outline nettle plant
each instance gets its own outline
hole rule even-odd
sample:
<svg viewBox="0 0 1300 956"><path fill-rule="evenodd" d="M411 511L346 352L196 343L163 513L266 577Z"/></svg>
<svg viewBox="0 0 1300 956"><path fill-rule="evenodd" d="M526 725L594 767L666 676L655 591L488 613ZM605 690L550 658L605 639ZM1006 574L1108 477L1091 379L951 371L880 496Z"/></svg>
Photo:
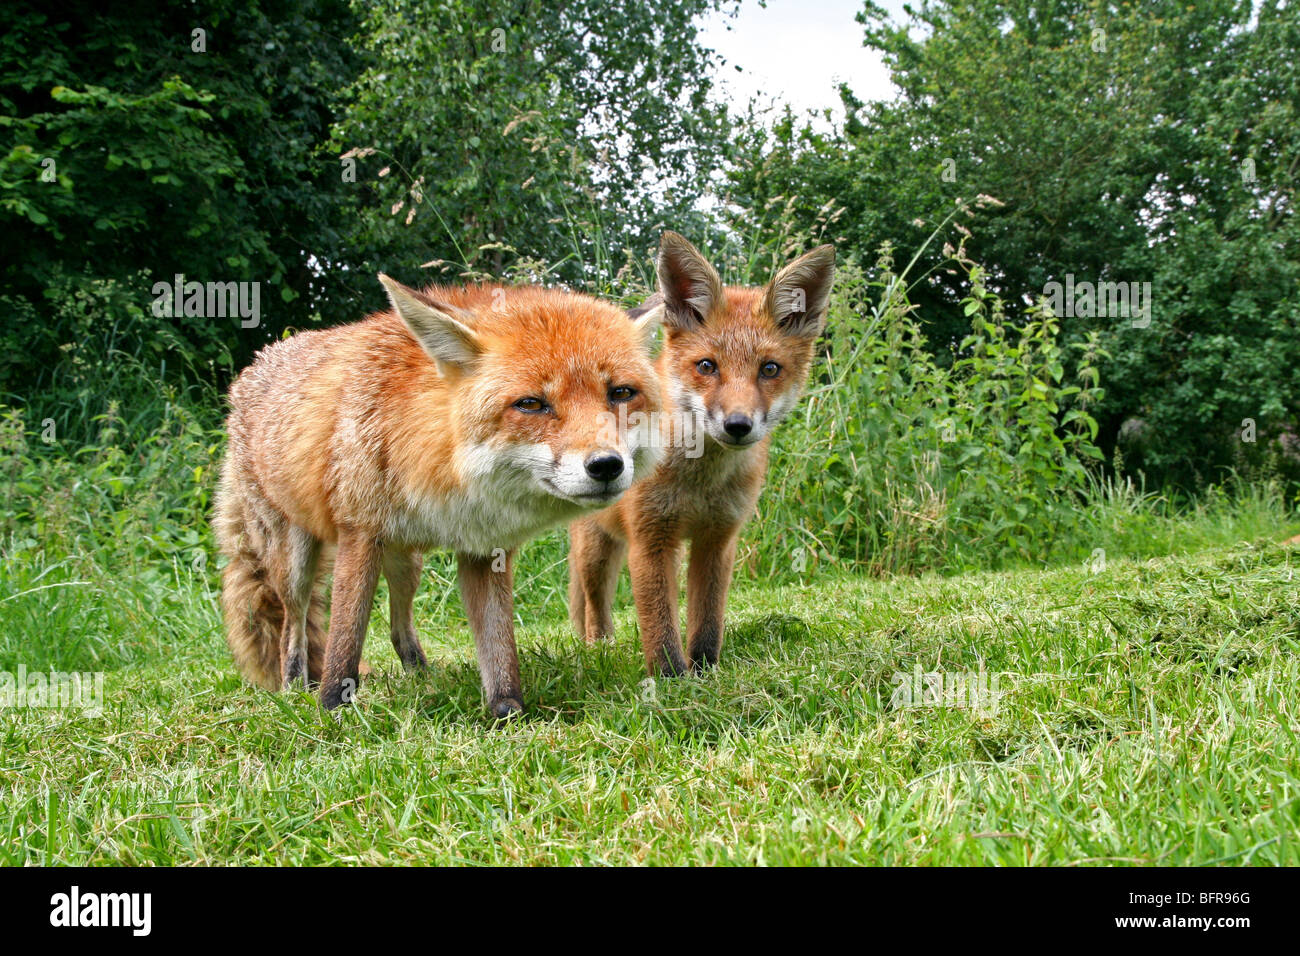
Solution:
<svg viewBox="0 0 1300 956"><path fill-rule="evenodd" d="M961 424L950 444L957 446L942 461L958 472L946 487L962 493L951 520L961 538L990 553L1045 559L1063 533L1072 533L1079 528L1079 509L1089 485L1089 463L1105 459L1094 442L1099 427L1089 411L1103 396L1096 362L1103 354L1094 331L1077 346L1082 353L1075 369L1075 383L1065 381L1065 351L1059 343L1060 323L1042 301L1027 308L1022 326L1008 326L1002 300L985 286L983 269L957 252L970 277L971 292L961 306L971 321L972 333L963 339L951 372L955 416Z"/></svg>
<svg viewBox="0 0 1300 956"><path fill-rule="evenodd" d="M960 248L950 249L943 267L962 270L969 294L958 303L971 324L949 367L939 364L921 329L908 296L907 271L895 271L892 249L885 246L870 276L850 263L839 267L819 379L811 387L795 420L775 438L774 466L757 521L748 532L747 566L756 573L805 575L819 563L879 573L1038 561L1074 549L1088 525L1084 498L1102 454L1094 443L1098 426L1089 411L1102 397L1096 361L1105 356L1093 335L1082 343L1073 381L1066 381L1066 357L1057 320L1041 302L1027 309L1021 325L1009 323L1002 299L987 287L984 270Z"/></svg>

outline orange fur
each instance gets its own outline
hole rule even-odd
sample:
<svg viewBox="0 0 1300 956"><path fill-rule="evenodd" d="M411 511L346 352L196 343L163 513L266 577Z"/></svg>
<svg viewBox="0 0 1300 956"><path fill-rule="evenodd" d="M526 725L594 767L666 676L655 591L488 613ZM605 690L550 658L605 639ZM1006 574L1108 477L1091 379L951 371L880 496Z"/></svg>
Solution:
<svg viewBox="0 0 1300 956"><path fill-rule="evenodd" d="M254 682L270 688L319 680L325 707L352 700L375 585L381 572L390 584L392 641L404 665L417 668L426 662L410 616L424 551L437 547L457 551L462 592L477 644L489 706L500 716L521 709L509 583L513 553L523 542L554 525L615 501L636 476L653 466L654 450L611 438L603 420L619 404L648 413L660 407L659 387L646 347L653 316L634 325L617 309L586 296L552 290L498 287L408 289L382 276L394 308L352 325L303 333L266 347L230 388L229 438L215 516L218 539L228 561L222 585L228 640L240 669ZM328 639L322 632L318 586L336 550Z"/></svg>
<svg viewBox="0 0 1300 956"><path fill-rule="evenodd" d="M725 287L707 261L681 236L665 233L659 260L660 293L646 306L663 311L667 342L656 363L670 415L695 415L707 434L700 457L691 457L680 442L669 448L651 476L637 483L617 505L571 524L569 611L577 632L591 643L613 635L612 600L622 562L628 560L647 668L651 674L680 674L688 667L679 632L677 571L682 543L691 541L687 586L690 665L697 669L717 662L723 635L723 620L739 531L752 514L764 480L771 429L794 407L808 376L816 340L823 327L834 262L832 247L824 245L789 264L764 288Z"/></svg>

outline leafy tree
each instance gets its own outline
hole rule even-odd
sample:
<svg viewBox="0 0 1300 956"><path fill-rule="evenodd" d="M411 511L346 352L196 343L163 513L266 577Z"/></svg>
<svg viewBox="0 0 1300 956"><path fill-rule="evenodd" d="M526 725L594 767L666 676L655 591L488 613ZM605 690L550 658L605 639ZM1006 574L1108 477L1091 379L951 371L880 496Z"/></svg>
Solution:
<svg viewBox="0 0 1300 956"><path fill-rule="evenodd" d="M246 364L254 350L289 327L354 319L383 300L372 276L377 267L408 274L430 259L453 261L467 274L540 273L575 283L607 282L621 264L644 268L662 227L704 228L697 203L726 154L730 116L710 96L711 54L697 42L695 17L730 0L695 0L652 6L625 0L568 3L443 0L382 2L240 0L102 5L76 0L51 8L21 0L0 12L0 123L12 142L0 156L0 219L7 251L0 272L0 302L11 317L0 337L0 389L38 393L73 348L126 348L153 362ZM186 280L261 283L261 325L245 330L238 319L151 315L152 283ZM114 331L83 347L107 321Z"/></svg>
<svg viewBox="0 0 1300 956"><path fill-rule="evenodd" d="M355 22L346 4L335 0L200 0L194 3L123 2L111 5L75 0L54 6L18 0L0 11L0 124L11 144L0 156L0 222L6 250L0 273L0 295L12 318L0 339L0 389L39 387L75 329L56 321L75 291L94 279L120 282L119 296L145 307L152 302L151 283L182 273L190 280L261 282L263 327L242 330L239 320L177 317L134 330L147 347L179 349L189 361L212 361L231 353L237 363L285 326L306 323L331 303L329 278L313 270L307 251L337 234L338 164L320 151L333 116L332 99L358 69L357 59L342 41ZM97 321L112 323L122 316L104 315Z"/></svg>
<svg viewBox="0 0 1300 956"><path fill-rule="evenodd" d="M378 298L370 278L377 267L413 274L415 265L437 259L447 268L434 277L533 269L573 283L593 282L630 261L641 267L664 225L690 230L704 226L696 204L725 155L730 124L727 109L712 99L709 69L714 56L697 42L695 18L724 0L648 4L635 0L579 0L561 5L532 0L447 0L421 4L387 0L362 6L366 18L358 38L372 64L349 90L347 110L335 129L335 145L343 157L362 161L353 203L358 223L337 255L350 263L362 296Z"/></svg>
<svg viewBox="0 0 1300 956"><path fill-rule="evenodd" d="M1251 2L1130 4L1079 0L955 0L908 7L914 22L896 26L870 1L861 15L866 45L882 52L900 93L891 101L866 104L842 88L843 128L825 135L788 115L769 132L753 131L730 177L734 200L760 222L776 214L797 221L835 220L831 236L866 263L885 239L915 249L960 200L986 195L998 200L964 204L955 229L974 234L968 247L988 268L987 281L1017 316L1057 280L1151 282L1154 305L1148 327L1135 329L1131 316L1061 317L1064 342L1079 345L1090 330L1101 332L1107 399L1096 410L1105 446L1113 448L1122 430L1143 440L1128 444L1128 466L1141 465L1161 480L1192 484L1218 478L1224 468L1265 456L1264 445L1244 451L1237 435L1243 418L1256 417L1261 430L1277 440L1297 429L1295 303L1297 253L1294 215L1297 13L1282 3L1261 4L1255 20ZM946 361L958 360L964 319L958 306L960 276L940 267L941 247L925 251L912 296L931 344ZM1256 179L1242 184L1250 159Z"/></svg>
<svg viewBox="0 0 1300 956"><path fill-rule="evenodd" d="M1174 176L1150 197L1151 242L1148 253L1157 305L1148 334L1111 332L1112 419L1132 414L1143 427L1125 447L1134 462L1189 481L1217 479L1219 469L1230 465L1253 475L1263 470L1300 478L1300 224L1294 206L1300 166L1300 15L1280 3L1261 4L1249 29L1245 10L1239 10L1240 24L1208 58L1204 80L1190 88L1181 113L1166 122L1180 142L1181 161Z"/></svg>

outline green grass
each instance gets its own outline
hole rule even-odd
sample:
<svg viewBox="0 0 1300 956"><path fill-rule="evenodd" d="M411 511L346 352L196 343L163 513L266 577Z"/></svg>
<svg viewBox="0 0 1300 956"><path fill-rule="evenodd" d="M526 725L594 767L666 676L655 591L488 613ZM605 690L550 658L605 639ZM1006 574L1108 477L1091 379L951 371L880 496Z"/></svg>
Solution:
<svg viewBox="0 0 1300 956"><path fill-rule="evenodd" d="M880 580L822 574L806 584L760 587L742 582L733 593L722 666L705 677L645 683L631 610L623 607L617 643L589 650L570 635L558 604L522 623L519 636L529 714L495 727L483 711L471 644L457 601L430 584L416 605L432 667L419 676L399 673L379 601L366 654L375 668L358 705L336 716L322 714L311 697L268 694L242 685L226 656L209 579L180 564L149 581L90 579L72 564L10 564L0 571L0 669L53 667L107 670L104 715L30 709L0 711L0 862L11 864L254 864L437 863L1300 864L1300 588L1295 579L1300 552L1276 544L1238 545L1139 561L1110 559L1097 573L1080 566ZM1002 693L995 713L941 707L891 708L896 673L923 671L999 673Z"/></svg>

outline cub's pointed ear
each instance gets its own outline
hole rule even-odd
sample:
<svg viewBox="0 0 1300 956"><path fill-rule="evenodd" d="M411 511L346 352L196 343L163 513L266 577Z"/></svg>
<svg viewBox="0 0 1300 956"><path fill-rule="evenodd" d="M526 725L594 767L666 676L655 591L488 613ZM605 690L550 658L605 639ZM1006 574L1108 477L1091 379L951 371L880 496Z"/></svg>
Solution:
<svg viewBox="0 0 1300 956"><path fill-rule="evenodd" d="M415 291L381 273L377 277L386 290L393 308L416 340L438 364L439 369L445 373L449 365L463 373L472 372L482 352L482 346L474 332L461 320L470 318L464 311L445 304L431 305L422 300Z"/></svg>
<svg viewBox="0 0 1300 956"><path fill-rule="evenodd" d="M682 329L690 329L703 323L723 295L722 282L716 271L690 242L676 232L666 231L662 236L657 268L660 291L663 295L665 311L663 320L666 325Z"/></svg>
<svg viewBox="0 0 1300 956"><path fill-rule="evenodd" d="M663 323L665 310L663 294L656 292L647 298L643 303L628 310L628 317L633 320L634 327L646 345L650 345L656 329Z"/></svg>
<svg viewBox="0 0 1300 956"><path fill-rule="evenodd" d="M768 313L782 329L790 334L815 338L824 328L828 301L834 273L835 255L833 246L827 244L818 247L796 259L779 271L766 290L765 303Z"/></svg>

